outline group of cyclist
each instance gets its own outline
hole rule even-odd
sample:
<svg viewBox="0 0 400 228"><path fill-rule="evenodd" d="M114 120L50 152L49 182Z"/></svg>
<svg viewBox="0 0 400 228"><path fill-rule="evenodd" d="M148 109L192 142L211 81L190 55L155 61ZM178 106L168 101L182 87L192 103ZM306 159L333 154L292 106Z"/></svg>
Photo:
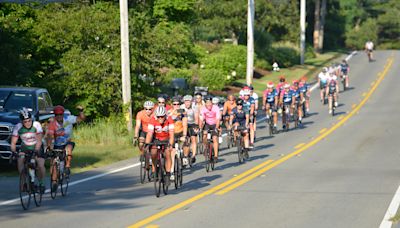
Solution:
<svg viewBox="0 0 400 228"><path fill-rule="evenodd" d="M43 129L41 123L34 121L31 111L25 108L19 111L19 117L21 122L16 125L13 130L11 142L11 151L14 153L12 157L17 159L17 165L19 173L23 172L25 155L32 152L37 165L37 174L39 185L34 187L43 194L45 191L45 187L44 180L46 171L45 168L45 159L47 158L48 152L54 149L60 149L65 150L66 154L65 159L65 172L68 177L70 175L70 171L72 156L72 152L74 148L75 144L71 139L73 129L73 125L82 121L85 119L82 107L78 106L79 116L67 115L63 106L55 106L53 111L55 116L53 120L49 122L46 132ZM52 179L51 187L54 191L58 186L56 173L51 170ZM21 145L17 149L17 143L20 139ZM43 139L45 139L46 145L45 149L43 145Z"/></svg>

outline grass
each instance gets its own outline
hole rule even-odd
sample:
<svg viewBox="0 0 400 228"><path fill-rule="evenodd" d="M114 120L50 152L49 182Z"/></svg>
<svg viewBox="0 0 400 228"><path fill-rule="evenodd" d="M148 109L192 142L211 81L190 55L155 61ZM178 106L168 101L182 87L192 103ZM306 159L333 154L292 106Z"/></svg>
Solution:
<svg viewBox="0 0 400 228"><path fill-rule="evenodd" d="M397 211L396 215L389 220L392 221L394 223L399 223L400 221L400 210L398 211Z"/></svg>
<svg viewBox="0 0 400 228"><path fill-rule="evenodd" d="M266 85L269 81L273 81L274 83L278 83L280 75L284 75L287 81L291 83L294 79L298 79L305 75L308 79L308 81L313 81L317 74L321 69L323 67L342 56L343 53L337 52L327 52L319 55L315 58L306 60L304 65L296 65L292 67L288 68L284 68L277 72L271 72L264 76L260 78L253 78L253 86L256 93L261 94L264 89L265 91ZM242 84L246 84L246 79L241 79L237 81Z"/></svg>

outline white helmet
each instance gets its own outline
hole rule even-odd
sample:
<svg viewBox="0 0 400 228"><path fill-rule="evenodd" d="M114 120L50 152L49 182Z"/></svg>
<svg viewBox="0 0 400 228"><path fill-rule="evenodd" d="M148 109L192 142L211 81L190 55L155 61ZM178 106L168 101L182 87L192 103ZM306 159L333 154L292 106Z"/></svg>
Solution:
<svg viewBox="0 0 400 228"><path fill-rule="evenodd" d="M148 101L144 102L144 106L143 104L144 108L153 108L154 107L154 103L151 101Z"/></svg>
<svg viewBox="0 0 400 228"><path fill-rule="evenodd" d="M183 97L183 101L192 101L193 97L190 95L186 95Z"/></svg>
<svg viewBox="0 0 400 228"><path fill-rule="evenodd" d="M324 73L328 72L328 68L327 67L323 67L322 70L323 74Z"/></svg>
<svg viewBox="0 0 400 228"><path fill-rule="evenodd" d="M213 105L214 104L218 104L219 102L219 98L217 97L213 97L212 100Z"/></svg>
<svg viewBox="0 0 400 228"><path fill-rule="evenodd" d="M166 110L164 106L158 106L156 110L155 111L155 115L156 117L165 116L166 114Z"/></svg>
<svg viewBox="0 0 400 228"><path fill-rule="evenodd" d="M242 92L243 96L248 95L250 95L250 90L249 89L246 89L242 90Z"/></svg>

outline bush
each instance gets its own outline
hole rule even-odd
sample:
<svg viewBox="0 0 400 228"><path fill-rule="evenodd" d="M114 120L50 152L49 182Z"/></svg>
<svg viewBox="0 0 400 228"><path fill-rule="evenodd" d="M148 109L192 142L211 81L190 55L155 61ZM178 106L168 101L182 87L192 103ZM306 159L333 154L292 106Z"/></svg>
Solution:
<svg viewBox="0 0 400 228"><path fill-rule="evenodd" d="M254 64L255 68L259 68L267 70L272 70L272 66L267 60L258 58L256 59Z"/></svg>
<svg viewBox="0 0 400 228"><path fill-rule="evenodd" d="M286 42L282 43L275 43L272 47L270 56L271 56L270 62L274 62L275 61L282 67L289 67L299 63L299 60L300 56L298 48L295 44L289 42Z"/></svg>
<svg viewBox="0 0 400 228"><path fill-rule="evenodd" d="M192 82L192 78L193 74L192 70L188 69L171 69L165 76L163 79L163 81L167 83L171 82L173 78L182 78L186 79L186 82L190 84Z"/></svg>
<svg viewBox="0 0 400 228"><path fill-rule="evenodd" d="M305 59L309 59L316 58L316 54L313 47L310 45L306 45L305 58Z"/></svg>
<svg viewBox="0 0 400 228"><path fill-rule="evenodd" d="M209 87L209 90L222 90L227 82L227 74L222 71L223 70L217 69L202 69L200 70L199 71L199 81L201 86L205 86Z"/></svg>

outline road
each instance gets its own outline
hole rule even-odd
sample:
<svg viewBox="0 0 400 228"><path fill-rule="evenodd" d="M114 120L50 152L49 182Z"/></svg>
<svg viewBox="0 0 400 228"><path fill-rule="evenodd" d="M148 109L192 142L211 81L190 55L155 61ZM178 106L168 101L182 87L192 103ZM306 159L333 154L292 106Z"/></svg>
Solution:
<svg viewBox="0 0 400 228"><path fill-rule="evenodd" d="M264 123L258 124L257 139L249 161L239 166L234 150L222 150L221 160L213 172L206 173L202 165L202 157L192 170L186 170L184 178L184 186L178 190L171 190L169 195L155 198L152 184L140 184L138 178L138 167L128 169L71 186L68 197L53 200L46 194L42 207L38 208L33 207L27 212L22 211L18 201L0 205L0 227L123 227L140 225L152 227L257 227L379 227L391 201L399 185L400 161L398 131L400 124L398 117L400 110L400 82L399 51L376 51L375 56L377 61L368 63L363 52L350 59L351 73L351 89L341 94L336 117L329 117L327 107L320 105L317 90L312 95L311 116L304 120L304 129L293 130L270 137ZM0 203L17 197L17 181L3 178L1 182ZM128 160L107 167L72 176L74 181L100 174L119 167L133 164L137 160Z"/></svg>

